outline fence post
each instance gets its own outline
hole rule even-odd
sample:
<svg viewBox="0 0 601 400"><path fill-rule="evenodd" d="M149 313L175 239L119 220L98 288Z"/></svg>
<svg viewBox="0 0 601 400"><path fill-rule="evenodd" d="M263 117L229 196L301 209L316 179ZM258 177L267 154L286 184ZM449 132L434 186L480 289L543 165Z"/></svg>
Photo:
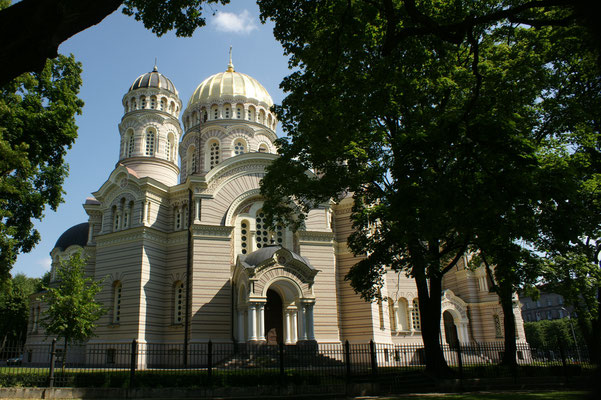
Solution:
<svg viewBox="0 0 601 400"><path fill-rule="evenodd" d="M279 358L280 378L282 386L285 382L285 378L284 359L284 351L285 347L283 342L279 342Z"/></svg>
<svg viewBox="0 0 601 400"><path fill-rule="evenodd" d="M460 384L460 388L463 393L463 367L462 358L461 347L461 343L458 339L456 343L458 362L459 374Z"/></svg>
<svg viewBox="0 0 601 400"><path fill-rule="evenodd" d="M48 385L51 389L54 385L54 373L56 357L56 339L55 337L52 341L51 348L51 356L50 360L49 377Z"/></svg>
<svg viewBox="0 0 601 400"><path fill-rule="evenodd" d="M345 343L344 347L345 353L346 373L347 377L347 381L350 381L351 373L351 366L350 349L350 345L348 340L346 340Z"/></svg>
<svg viewBox="0 0 601 400"><path fill-rule="evenodd" d="M137 354L138 348L136 339L132 340L131 348L130 369L129 389L133 389L135 386L135 373L137 365Z"/></svg>
<svg viewBox="0 0 601 400"><path fill-rule="evenodd" d="M209 340L207 350L207 375L209 384L213 383L212 382L212 366L213 362L212 358L213 352L213 344L211 340Z"/></svg>
<svg viewBox="0 0 601 400"><path fill-rule="evenodd" d="M562 341L559 341L559 347L561 359L565 377L566 382L567 384L569 379L569 375L564 345Z"/></svg>
<svg viewBox="0 0 601 400"><path fill-rule="evenodd" d="M377 375L377 358L374 340L372 339L369 344L370 352L372 375Z"/></svg>

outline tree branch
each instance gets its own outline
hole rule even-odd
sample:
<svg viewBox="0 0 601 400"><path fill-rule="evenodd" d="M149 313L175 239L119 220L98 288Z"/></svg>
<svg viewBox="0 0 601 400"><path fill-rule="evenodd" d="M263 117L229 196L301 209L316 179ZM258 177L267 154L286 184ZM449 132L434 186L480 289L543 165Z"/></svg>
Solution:
<svg viewBox="0 0 601 400"><path fill-rule="evenodd" d="M0 73L0 87L25 72L37 72L42 70L47 59L57 57L59 45L72 36L100 22L117 9L122 4L122 0L24 0L0 11L0 37L4 38L0 44Z"/></svg>

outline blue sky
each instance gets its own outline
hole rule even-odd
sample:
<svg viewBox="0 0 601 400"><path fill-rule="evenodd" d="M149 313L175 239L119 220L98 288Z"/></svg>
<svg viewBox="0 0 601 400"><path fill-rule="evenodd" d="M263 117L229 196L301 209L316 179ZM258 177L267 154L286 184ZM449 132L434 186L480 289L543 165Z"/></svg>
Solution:
<svg viewBox="0 0 601 400"><path fill-rule="evenodd" d="M61 233L74 225L88 220L81 204L104 183L118 160L119 142L118 125L123 115L122 98L138 75L152 70L156 57L159 71L172 80L185 107L193 91L206 77L225 70L228 62L229 45L233 46L233 62L236 69L257 79L270 93L275 103L279 104L284 96L279 87L280 82L289 72L283 50L272 36L273 24L260 24L258 7L254 1L244 0L225 6L207 8L207 26L198 29L191 38L177 38L173 33L158 38L131 17L126 17L118 10L96 26L88 29L73 37L61 45L59 52L63 54L72 53L83 65L83 85L79 94L85 103L82 115L78 116L79 136L66 158L71 171L64 185L65 201L56 212L46 210L44 219L35 224L43 238L32 252L20 255L11 274L23 273L31 277L40 277L50 266L50 252Z"/></svg>

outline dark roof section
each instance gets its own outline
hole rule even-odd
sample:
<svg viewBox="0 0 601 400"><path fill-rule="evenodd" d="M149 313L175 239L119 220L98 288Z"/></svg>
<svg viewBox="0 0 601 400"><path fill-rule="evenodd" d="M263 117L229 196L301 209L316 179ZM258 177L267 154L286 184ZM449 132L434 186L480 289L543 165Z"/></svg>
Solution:
<svg viewBox="0 0 601 400"><path fill-rule="evenodd" d="M283 248L281 245L267 245L245 256L241 256L241 261L252 267L255 267L260 264L266 260L271 258L277 251ZM293 252L288 250L293 258L307 265L312 269L314 269L311 265L309 261L303 257Z"/></svg>
<svg viewBox="0 0 601 400"><path fill-rule="evenodd" d="M63 251L72 245L78 245L82 247L86 246L88 238L88 234L89 226L88 222L84 222L74 226L68 229L60 236L55 245L54 248L58 248Z"/></svg>
<svg viewBox="0 0 601 400"><path fill-rule="evenodd" d="M166 77L158 72L156 65L153 71L146 73L138 77L131 86L129 90L130 91L141 88L161 88L169 91L177 95L179 95L173 83Z"/></svg>

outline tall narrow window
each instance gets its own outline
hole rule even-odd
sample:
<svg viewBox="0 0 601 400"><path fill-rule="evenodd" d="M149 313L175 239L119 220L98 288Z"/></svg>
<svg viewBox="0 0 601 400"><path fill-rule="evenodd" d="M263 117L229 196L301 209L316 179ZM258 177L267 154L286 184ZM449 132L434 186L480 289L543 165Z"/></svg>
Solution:
<svg viewBox="0 0 601 400"><path fill-rule="evenodd" d="M236 111L236 117L237 119L241 119L243 114L243 110L241 106L237 106Z"/></svg>
<svg viewBox="0 0 601 400"><path fill-rule="evenodd" d="M146 133L145 144L145 154L146 156L150 156L154 155L155 151L155 135L154 131L150 130L149 129Z"/></svg>
<svg viewBox="0 0 601 400"><path fill-rule="evenodd" d="M230 117L230 108L229 106L225 106L224 110L224 114L225 114L224 118L229 119Z"/></svg>
<svg viewBox="0 0 601 400"><path fill-rule="evenodd" d="M150 99L150 108L152 109L156 109L157 101L156 96L151 96Z"/></svg>
<svg viewBox="0 0 601 400"><path fill-rule="evenodd" d="M208 119L208 114L206 110L203 110L202 113L203 117L202 118L202 122L206 122Z"/></svg>
<svg viewBox="0 0 601 400"><path fill-rule="evenodd" d="M120 227L120 214L116 206L113 206L112 211L113 209L113 231L118 231Z"/></svg>
<svg viewBox="0 0 601 400"><path fill-rule="evenodd" d="M419 306L419 302L417 298L413 300L413 307L411 311L412 322L414 330L419 331L421 330L421 324Z"/></svg>
<svg viewBox="0 0 601 400"><path fill-rule="evenodd" d="M240 139L239 139L234 142L234 155L238 155L243 154L246 152L246 146L244 141Z"/></svg>
<svg viewBox="0 0 601 400"><path fill-rule="evenodd" d="M165 150L165 155L167 159L167 160L171 161L173 156L172 157L173 145L173 138L172 134L168 134L167 140L167 144Z"/></svg>
<svg viewBox="0 0 601 400"><path fill-rule="evenodd" d="M174 213L175 211L175 230L179 230L181 227L182 214L181 209L180 207L176 207Z"/></svg>
<svg viewBox="0 0 601 400"><path fill-rule="evenodd" d="M113 324L120 324L121 312L122 289L122 283L118 281L113 284L114 291L113 304Z"/></svg>
<svg viewBox="0 0 601 400"><path fill-rule="evenodd" d="M259 248L263 247L269 244L269 234L267 229L267 225L265 223L265 216L262 211L258 211L256 217L256 230L255 234L256 242L256 247Z"/></svg>
<svg viewBox="0 0 601 400"><path fill-rule="evenodd" d="M162 111L166 111L167 109L167 102L165 98L162 98L160 102L160 110Z"/></svg>
<svg viewBox="0 0 601 400"><path fill-rule="evenodd" d="M383 330L385 329L384 315L383 304L381 297L377 302L378 306L379 326L380 329Z"/></svg>
<svg viewBox="0 0 601 400"><path fill-rule="evenodd" d="M183 323L184 315L184 283L180 281L175 284L174 303L174 323L179 324Z"/></svg>
<svg viewBox="0 0 601 400"><path fill-rule="evenodd" d="M493 315L493 319L495 330L495 337L498 338L503 338L503 332L499 315Z"/></svg>
<svg viewBox="0 0 601 400"><path fill-rule="evenodd" d="M134 150L134 146L135 142L134 141L134 137L133 132L129 135L128 139L127 148L127 157L132 157Z"/></svg>
<svg viewBox="0 0 601 400"><path fill-rule="evenodd" d="M400 298L397 305L397 316L396 321L397 319L398 326L401 331L409 331L408 318L408 301L404 298Z"/></svg>
<svg viewBox="0 0 601 400"><path fill-rule="evenodd" d="M240 226L241 230L240 229L241 237L241 253L243 254L247 254L249 249L249 229L248 231L249 226L248 221L244 220L245 221L242 221Z"/></svg>
<svg viewBox="0 0 601 400"><path fill-rule="evenodd" d="M213 119L218 119L218 108L216 107L214 107L213 112Z"/></svg>
<svg viewBox="0 0 601 400"><path fill-rule="evenodd" d="M277 225L275 230L274 235L273 241L279 245L283 246L284 244L284 229L281 225Z"/></svg>
<svg viewBox="0 0 601 400"><path fill-rule="evenodd" d="M146 109L146 98L145 96L141 96L141 109Z"/></svg>
<svg viewBox="0 0 601 400"><path fill-rule="evenodd" d="M209 148L209 169L213 169L220 161L220 150L219 143L214 141L215 142L210 143Z"/></svg>
<svg viewBox="0 0 601 400"><path fill-rule="evenodd" d="M388 299L387 297L388 311L390 327L390 328L393 332L397 331L396 315L395 310L394 303L393 299L389 297Z"/></svg>

